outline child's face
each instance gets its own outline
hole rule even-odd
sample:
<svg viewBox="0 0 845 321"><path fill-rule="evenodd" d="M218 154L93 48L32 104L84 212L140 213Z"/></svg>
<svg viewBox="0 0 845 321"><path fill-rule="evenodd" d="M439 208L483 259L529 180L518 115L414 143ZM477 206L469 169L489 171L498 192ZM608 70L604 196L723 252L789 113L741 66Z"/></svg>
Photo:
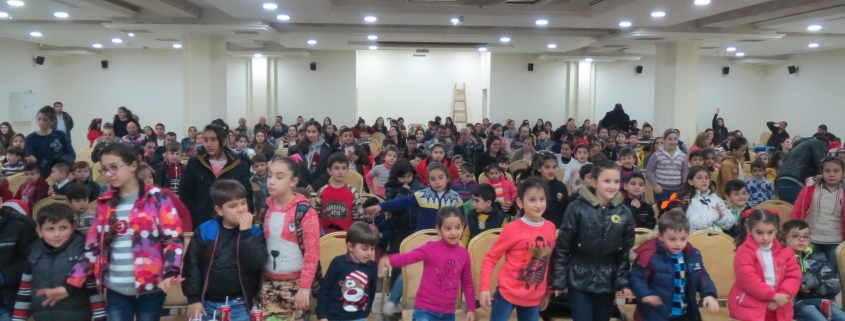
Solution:
<svg viewBox="0 0 845 321"><path fill-rule="evenodd" d="M459 243L461 239L464 228L462 221L459 217L451 217L444 219L441 225L437 227L438 232L442 238L452 245Z"/></svg>
<svg viewBox="0 0 845 321"><path fill-rule="evenodd" d="M677 148L678 144L678 135L674 133L670 133L669 135L664 138L664 142L665 146L668 150L674 150Z"/></svg>
<svg viewBox="0 0 845 321"><path fill-rule="evenodd" d="M491 169L487 172L487 176L489 180L495 181L499 180L501 176L501 172L497 169Z"/></svg>
<svg viewBox="0 0 845 321"><path fill-rule="evenodd" d="M612 140L607 140L605 143L605 148L609 150L614 149L612 148L616 146L616 141Z"/></svg>
<svg viewBox="0 0 845 321"><path fill-rule="evenodd" d="M23 148L24 148L24 144L25 142L23 138L19 136L15 136L17 137L14 137L12 142L12 146Z"/></svg>
<svg viewBox="0 0 845 321"><path fill-rule="evenodd" d="M810 241L810 228L800 229L794 228L787 232L786 239L787 245L791 248L797 253L803 253L809 245Z"/></svg>
<svg viewBox="0 0 845 321"><path fill-rule="evenodd" d="M472 198L473 202L472 205L474 210L478 213L487 213L491 211L492 203L492 201L487 201L483 200L480 196L477 196L473 195Z"/></svg>
<svg viewBox="0 0 845 321"><path fill-rule="evenodd" d="M636 177L638 178L629 179L626 186L626 190L630 198L639 198L644 192L644 187L645 183L643 179Z"/></svg>
<svg viewBox="0 0 845 321"><path fill-rule="evenodd" d="M397 155L395 152L391 151L392 152L389 152L385 155L384 162L390 165L393 165L397 159Z"/></svg>
<svg viewBox="0 0 845 321"><path fill-rule="evenodd" d="M767 247L773 242L776 237L777 229L774 224L761 222L759 222L751 228L749 228L747 232L751 235L758 246L763 247Z"/></svg>
<svg viewBox="0 0 845 321"><path fill-rule="evenodd" d="M361 139L363 139L370 138L370 134L366 131L361 131L360 133Z"/></svg>
<svg viewBox="0 0 845 321"><path fill-rule="evenodd" d="M181 161L181 152L177 151L168 151L166 152L165 153L165 157L168 163L173 164L175 164Z"/></svg>
<svg viewBox="0 0 845 321"><path fill-rule="evenodd" d="M839 184L843 177L842 167L833 162L828 162L823 165L823 176L824 180L827 185L832 186Z"/></svg>
<svg viewBox="0 0 845 321"><path fill-rule="evenodd" d="M271 163L268 168L269 170L269 174L267 182L268 189L268 193L274 196L281 195L290 191L295 188L298 182L298 177L294 177L292 172L286 163L279 161Z"/></svg>
<svg viewBox="0 0 845 321"><path fill-rule="evenodd" d="M765 175L765 170L761 168L752 168L751 173L754 178L760 180L758 179L762 179Z"/></svg>
<svg viewBox="0 0 845 321"><path fill-rule="evenodd" d="M245 198L241 199L231 200L225 203L221 206L215 206L214 208L218 215L223 218L224 225L230 228L239 226L239 217L244 214L248 214L248 208L247 203Z"/></svg>
<svg viewBox="0 0 845 321"><path fill-rule="evenodd" d="M561 157L568 158L572 156L572 150L569 145L562 145L561 148Z"/></svg>
<svg viewBox="0 0 845 321"><path fill-rule="evenodd" d="M8 163L14 164L19 162L20 161L20 157L18 155L12 154L7 154L6 157Z"/></svg>
<svg viewBox="0 0 845 321"><path fill-rule="evenodd" d="M694 156L696 157L692 157L690 161L691 166L703 166L705 163L703 158L699 156Z"/></svg>
<svg viewBox="0 0 845 321"><path fill-rule="evenodd" d="M416 148L417 142L415 138L411 137L406 140L406 145L408 150L412 151Z"/></svg>
<svg viewBox="0 0 845 321"><path fill-rule="evenodd" d="M84 199L73 199L69 200L69 202L74 211L78 214L85 213L88 209L88 207L89 203L87 198L82 198Z"/></svg>
<svg viewBox="0 0 845 321"><path fill-rule="evenodd" d="M590 156L590 152L585 148L577 148L575 152L575 158L577 161L582 163L587 161L588 157ZM598 151L595 151L595 153L598 153Z"/></svg>
<svg viewBox="0 0 845 321"><path fill-rule="evenodd" d="M625 135L622 133L618 133L616 137L616 141L617 145L623 145L627 143L627 139Z"/></svg>
<svg viewBox="0 0 845 321"><path fill-rule="evenodd" d="M398 177L399 184L400 183L404 185L409 184L413 181L413 173L411 173L409 172L402 176Z"/></svg>
<svg viewBox="0 0 845 321"><path fill-rule="evenodd" d="M590 173L587 174L581 177L581 180L584 185L589 186L595 187L596 185L596 181L592 176Z"/></svg>
<svg viewBox="0 0 845 321"><path fill-rule="evenodd" d="M678 254L686 248L689 231L678 231L670 229L666 229L663 233L658 235L658 240L661 241L668 251L673 254Z"/></svg>
<svg viewBox="0 0 845 321"><path fill-rule="evenodd" d="M746 188L743 188L737 191L733 191L726 197L729 202L733 207L738 208L744 207L747 203L749 196Z"/></svg>
<svg viewBox="0 0 845 321"><path fill-rule="evenodd" d="M703 164L704 166L708 167L712 167L715 162L715 158L716 158L715 154L708 154L704 157Z"/></svg>
<svg viewBox="0 0 845 321"><path fill-rule="evenodd" d="M558 162L554 158L549 160L545 160L542 165L539 169L539 171L543 179L548 182L556 178L556 175L558 171Z"/></svg>
<svg viewBox="0 0 845 321"><path fill-rule="evenodd" d="M252 167L255 172L260 176L262 176L266 175L267 165L267 163L265 162L256 162Z"/></svg>
<svg viewBox="0 0 845 321"><path fill-rule="evenodd" d="M58 170L54 167L51 171L51 173L50 177L53 181L57 183L65 180L69 175L69 173Z"/></svg>
<svg viewBox="0 0 845 321"><path fill-rule="evenodd" d="M416 157L412 160L411 159L412 166L413 164L415 168L422 160L422 158Z"/></svg>
<svg viewBox="0 0 845 321"><path fill-rule="evenodd" d="M545 132L540 132L539 138L541 141L545 141L548 140L548 134Z"/></svg>
<svg viewBox="0 0 845 321"><path fill-rule="evenodd" d="M431 154L432 160L439 161L443 162L442 161L445 156L445 150L441 148L436 148L434 149L433 149Z"/></svg>
<svg viewBox="0 0 845 321"><path fill-rule="evenodd" d="M701 172L696 173L693 179L688 179L688 184L692 186L697 190L703 192L708 191L710 184L710 178L709 173L703 171L699 171Z"/></svg>
<svg viewBox="0 0 845 321"><path fill-rule="evenodd" d="M368 262L372 260L375 254L375 246L373 246L361 243L353 244L347 241L347 249L355 258L359 262Z"/></svg>
<svg viewBox="0 0 845 321"><path fill-rule="evenodd" d="M76 169L74 172L74 179L78 182L86 182L90 175L90 170L87 168L83 168L81 169Z"/></svg>
<svg viewBox="0 0 845 321"><path fill-rule="evenodd" d="M48 221L43 224L38 226L39 231L46 243L51 246L56 248L60 247L66 243L75 229L75 225L67 220L62 220L58 222L50 222Z"/></svg>
<svg viewBox="0 0 845 321"><path fill-rule="evenodd" d="M738 148L738 149L730 151L733 157L734 156L736 158L740 158L740 159L744 157L745 152L747 149L746 145L743 145Z"/></svg>
<svg viewBox="0 0 845 321"><path fill-rule="evenodd" d="M546 194L542 189L536 188L527 189L522 197L517 197L517 205L522 208L525 216L530 219L537 220L541 219L542 215L546 208Z"/></svg>
<svg viewBox="0 0 845 321"><path fill-rule="evenodd" d="M626 155L628 156L623 156L621 159L621 164L627 168L629 168L633 166L634 164L634 157L631 155Z"/></svg>
<svg viewBox="0 0 845 321"><path fill-rule="evenodd" d="M498 163L499 167L503 169L503 170L507 170L508 166L509 167L508 163L504 162L502 163Z"/></svg>
<svg viewBox="0 0 845 321"><path fill-rule="evenodd" d="M439 169L429 171L429 182L432 189L433 190L438 192L446 189L448 184L448 178L447 173Z"/></svg>
<svg viewBox="0 0 845 321"><path fill-rule="evenodd" d="M345 179L348 173L348 164L336 162L331 165L329 169L329 173L333 182L337 183L341 183L345 182Z"/></svg>
<svg viewBox="0 0 845 321"><path fill-rule="evenodd" d="M341 142L346 145L350 145L353 144L354 140L354 136L353 136L352 132L346 132L342 134L341 138Z"/></svg>
<svg viewBox="0 0 845 321"><path fill-rule="evenodd" d="M596 186L595 186L597 195L596 196L600 199L607 201L611 200L618 192L620 188L621 174L619 170L615 169L605 169L599 173L598 177L596 180Z"/></svg>
<svg viewBox="0 0 845 321"><path fill-rule="evenodd" d="M246 148L247 148L248 143L248 139L243 137L239 139L238 139L236 144L236 148L239 150L243 150Z"/></svg>
<svg viewBox="0 0 845 321"><path fill-rule="evenodd" d="M457 158L453 163L460 171L461 166L465 163L463 159L461 158Z"/></svg>
<svg viewBox="0 0 845 321"><path fill-rule="evenodd" d="M629 135L628 140L628 144L632 146L638 146L639 144L639 140L637 136L638 135Z"/></svg>
<svg viewBox="0 0 845 321"><path fill-rule="evenodd" d="M462 173L461 176L461 180L465 183L469 183L473 181L474 181L474 174L472 173Z"/></svg>
<svg viewBox="0 0 845 321"><path fill-rule="evenodd" d="M769 160L769 155L767 154L762 154L757 157L757 160L759 160L767 164L768 164Z"/></svg>
<svg viewBox="0 0 845 321"><path fill-rule="evenodd" d="M155 186L154 181L152 173L149 169L143 169L138 173L137 178L143 181L146 186Z"/></svg>

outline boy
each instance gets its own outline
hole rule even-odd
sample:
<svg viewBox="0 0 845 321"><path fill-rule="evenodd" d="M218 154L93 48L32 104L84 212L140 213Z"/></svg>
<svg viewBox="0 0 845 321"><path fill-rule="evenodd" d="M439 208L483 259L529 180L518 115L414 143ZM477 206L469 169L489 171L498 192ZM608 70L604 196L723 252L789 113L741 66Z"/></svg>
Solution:
<svg viewBox="0 0 845 321"><path fill-rule="evenodd" d="M0 211L0 233L3 237L3 246L0 246L0 277L3 281L0 285L0 319L10 320L14 308L16 295L19 289L21 272L32 247L32 243L38 239L35 221L27 215L28 209L26 204L19 200L9 200L2 204Z"/></svg>
<svg viewBox="0 0 845 321"><path fill-rule="evenodd" d="M56 183L51 186L53 196L54 195L65 195L66 191L67 184L70 182L69 177L69 168L68 164L64 163L56 163L52 168L50 179Z"/></svg>
<svg viewBox="0 0 845 321"><path fill-rule="evenodd" d="M66 285L66 278L78 259L83 254L85 246L85 235L75 231L74 211L69 205L62 203L52 203L42 208L38 215L38 232L44 237L33 243L27 260L23 267L20 286L13 313L15 321L24 321L31 317L36 321L51 321L55 320L72 321L103 320L107 318L104 299L98 292L96 284L92 276L86 281L84 289Z"/></svg>
<svg viewBox="0 0 845 321"><path fill-rule="evenodd" d="M765 174L766 164L762 161L757 161L751 162L751 172L752 178L746 181L747 189L748 187L749 200L748 202L751 207L755 207L763 202L774 199L774 188L772 182L765 178Z"/></svg>
<svg viewBox="0 0 845 321"><path fill-rule="evenodd" d="M253 216L248 210L246 189L238 181L225 179L214 183L209 192L218 218L206 222L199 226L192 237L184 259L182 290L188 301L188 316L202 315L203 320L209 320L220 305L227 304L231 307L231 321L250 321L249 309L255 304L252 299L257 296L261 280L261 273L268 258L263 230L253 224Z"/></svg>
<svg viewBox="0 0 845 321"><path fill-rule="evenodd" d="M840 280L837 273L831 269L823 252L816 252L810 243L810 231L808 223L802 220L791 220L784 223L782 227L785 234L786 244L794 251L802 272L802 280L800 289L795 298L794 319L800 321L826 320L845 321L845 313L834 304L836 295L840 292ZM830 311L833 315L828 317L822 307L823 300L832 303Z"/></svg>
<svg viewBox="0 0 845 321"><path fill-rule="evenodd" d="M579 129L578 129L574 131L573 136L573 143L574 145L589 144L589 140L585 138L584 132Z"/></svg>
<svg viewBox="0 0 845 321"><path fill-rule="evenodd" d="M406 148L402 152L401 158L404 158L410 161L414 160L415 156L423 152L418 148L417 141L415 136L409 136L406 141Z"/></svg>
<svg viewBox="0 0 845 321"><path fill-rule="evenodd" d="M454 190L460 195L462 199L465 203L472 198L472 192L478 185L475 179L474 175L475 169L473 165L468 163L465 163L460 166L461 174L460 179L454 181L452 188Z"/></svg>
<svg viewBox="0 0 845 321"><path fill-rule="evenodd" d="M100 194L100 185L93 181L91 177L91 170L87 162L83 161L79 161L74 163L73 170L73 174L74 178L70 183L76 182L87 186L89 190L88 202L92 202L98 198Z"/></svg>
<svg viewBox="0 0 845 321"><path fill-rule="evenodd" d="M630 209L633 215L637 229L638 228L654 229L657 223L652 205L647 203L644 196L645 186L645 176L640 172L636 172L631 174L627 181L626 186L627 195L624 200L624 204Z"/></svg>
<svg viewBox="0 0 845 321"><path fill-rule="evenodd" d="M609 128L609 135L605 139L609 138L611 139L615 139L619 130L619 128L615 125L611 125Z"/></svg>
<svg viewBox="0 0 845 321"><path fill-rule="evenodd" d="M169 188L173 193L178 195L182 176L184 171L184 166L181 161L181 144L176 142L170 142L165 145L166 152L165 150L164 156L165 160L155 165L154 175L156 176L155 181L159 183L161 186Z"/></svg>
<svg viewBox="0 0 845 321"><path fill-rule="evenodd" d="M573 187L569 199L570 204L576 200L580 195L580 188L592 187L596 186L596 180L592 176L592 170L594 165L590 163L582 166L579 171L580 183L581 183L580 187Z"/></svg>
<svg viewBox="0 0 845 321"><path fill-rule="evenodd" d="M328 157L328 171L331 177L328 184L318 191L314 208L319 213L322 231L326 234L348 230L354 221L361 221L363 218L363 207L357 190L344 181L349 170L347 164L349 164L349 159L341 152L337 152Z"/></svg>
<svg viewBox="0 0 845 321"><path fill-rule="evenodd" d="M747 150L747 140L743 137L739 136L730 141L727 145L728 147L728 155L724 157L720 163L720 170L717 182L717 191L723 191L719 194L724 197L724 188L727 181L738 179L745 182L745 175L743 172L743 165L744 155Z"/></svg>
<svg viewBox="0 0 845 321"><path fill-rule="evenodd" d="M554 144L554 142L550 141L548 132L544 129L543 129L539 131L538 140L535 147L535 150L539 151L544 150L550 150L551 148Z"/></svg>
<svg viewBox="0 0 845 321"><path fill-rule="evenodd" d="M266 158L264 155L256 155L251 158L252 167L254 174L250 179L253 195L256 213L260 213L266 205L266 199L269 195L267 188L268 171L267 170L268 166Z"/></svg>
<svg viewBox="0 0 845 321"><path fill-rule="evenodd" d="M16 199L23 201L29 209L32 209L37 202L44 198L48 197L50 187L46 181L40 177L40 173L37 163L28 163L24 166L23 171L25 178L25 182L20 187L14 197ZM26 214L31 216L31 212Z"/></svg>
<svg viewBox="0 0 845 321"><path fill-rule="evenodd" d="M362 222L356 222L350 227L346 237L347 253L334 258L327 269L322 288L317 295L317 318L321 321L352 320L365 320L370 313L377 289L378 267L374 260L375 254L375 247L379 240L378 233L372 226Z"/></svg>
<svg viewBox="0 0 845 321"><path fill-rule="evenodd" d="M6 154L6 163L2 167L2 174L6 176L10 176L18 173L23 170L24 164L22 161L24 152L22 148L14 146L12 146L7 149Z"/></svg>
<svg viewBox="0 0 845 321"><path fill-rule="evenodd" d="M696 150L689 153L689 161L690 167L699 166L704 166L704 154L702 150Z"/></svg>
<svg viewBox="0 0 845 321"><path fill-rule="evenodd" d="M607 139L605 142L605 147L602 149L601 145L597 142L590 144L589 153L590 158L592 161L592 156L600 152L609 160L615 161L619 160L618 153L613 150L615 146L615 141L612 139Z"/></svg>
<svg viewBox="0 0 845 321"><path fill-rule="evenodd" d="M725 185L726 201L727 199L726 205L735 217L736 222L739 222L743 212L752 208L748 203L749 196L746 183L740 180L731 180ZM739 223L736 223L727 233L733 237L739 236L742 228Z"/></svg>
<svg viewBox="0 0 845 321"><path fill-rule="evenodd" d="M500 202L496 202L496 192L492 185L486 184L481 184L472 190L472 209L467 212L467 225L462 236L462 244L467 244L473 238L479 234L490 229L501 228L509 222L506 214L502 211Z"/></svg>
<svg viewBox="0 0 845 321"><path fill-rule="evenodd" d="M636 320L662 321L675 320L702 320L696 298L697 292L703 300L702 307L706 307L715 313L720 309L715 298L717 294L715 286L705 269L700 252L687 242L690 228L689 221L681 209L673 209L663 214L658 221L659 236L642 244L634 251L637 255L630 276L628 285L635 296L639 299L634 316Z"/></svg>
<svg viewBox="0 0 845 321"><path fill-rule="evenodd" d="M86 235L90 227L94 217L94 211L89 209L90 202L88 198L90 194L89 187L83 183L73 182L68 185L66 196L71 207L74 211L75 215L73 221L76 225L77 230Z"/></svg>
<svg viewBox="0 0 845 321"><path fill-rule="evenodd" d="M412 165L415 167L421 162L427 158L428 156L424 153L420 152L415 155L414 159L410 160Z"/></svg>
<svg viewBox="0 0 845 321"><path fill-rule="evenodd" d="M630 148L626 147L621 149L619 154L620 158L621 166L621 171L620 190L623 194L623 196L627 196L627 191L626 186L628 181L632 174L641 172L640 169L635 166L636 157L634 151Z"/></svg>

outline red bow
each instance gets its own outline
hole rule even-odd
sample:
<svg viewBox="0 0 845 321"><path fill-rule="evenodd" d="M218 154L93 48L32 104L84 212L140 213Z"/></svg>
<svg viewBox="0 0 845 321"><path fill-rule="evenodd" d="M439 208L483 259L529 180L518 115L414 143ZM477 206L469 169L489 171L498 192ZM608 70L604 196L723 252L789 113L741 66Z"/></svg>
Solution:
<svg viewBox="0 0 845 321"><path fill-rule="evenodd" d="M749 216L754 210L755 209L749 209L742 212L741 217L741 218L745 218ZM779 215L779 213L777 210L773 209L764 209L775 215Z"/></svg>

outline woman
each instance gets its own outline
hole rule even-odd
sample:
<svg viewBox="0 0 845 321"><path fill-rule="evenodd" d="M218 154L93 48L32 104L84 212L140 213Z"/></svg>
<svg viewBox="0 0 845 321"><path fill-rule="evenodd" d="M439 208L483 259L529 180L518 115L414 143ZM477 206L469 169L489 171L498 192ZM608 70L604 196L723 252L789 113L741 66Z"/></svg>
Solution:
<svg viewBox="0 0 845 321"><path fill-rule="evenodd" d="M535 136L539 136L539 132L545 128L543 119L541 118L540 117L537 121L537 122L533 128L532 129L532 134Z"/></svg>
<svg viewBox="0 0 845 321"><path fill-rule="evenodd" d="M778 150L784 153L784 154L788 154L791 150L793 147L793 139L788 137L783 139Z"/></svg>
<svg viewBox="0 0 845 321"><path fill-rule="evenodd" d="M329 125L325 125L323 137L325 139L326 143L330 145L331 146L335 144L339 139L339 137L336 132L337 130L334 124L327 124Z"/></svg>
<svg viewBox="0 0 845 321"><path fill-rule="evenodd" d="M415 146L418 148L423 145L424 142L426 142L427 138L424 130L420 128L415 131L415 136L418 146Z"/></svg>
<svg viewBox="0 0 845 321"><path fill-rule="evenodd" d="M486 141L486 152L478 156L476 161L475 168L475 173L476 180L484 171L484 170L488 165L496 163L496 159L501 153L502 148L503 144L500 137L491 134Z"/></svg>
<svg viewBox="0 0 845 321"><path fill-rule="evenodd" d="M499 150L499 154L502 155L507 155L508 151L506 150L510 147L508 147L505 140L502 136L503 132L504 132L504 128L501 124L497 123L493 125L492 126L490 132L488 139L489 139L489 137L496 136L500 141L501 145L501 149Z"/></svg>
<svg viewBox="0 0 845 321"><path fill-rule="evenodd" d="M102 118L96 118L89 124L87 137L90 143L88 148L92 148L96 140L104 134L101 128L102 122Z"/></svg>
<svg viewBox="0 0 845 321"><path fill-rule="evenodd" d="M64 132L52 129L51 126L56 120L55 108L49 106L45 106L39 110L36 116L36 121L38 128L36 131L26 136L25 149L25 161L28 163L37 163L41 177L45 179L51 174L52 168L55 164L62 163L66 163L70 167L74 163L76 156L75 152L68 137Z"/></svg>
<svg viewBox="0 0 845 321"><path fill-rule="evenodd" d="M399 149L404 149L406 146L406 142L404 138L400 134L399 128L397 126L393 126L389 129L388 133L388 137L392 139L396 142Z"/></svg>
<svg viewBox="0 0 845 321"><path fill-rule="evenodd" d="M8 149L11 145L13 138L16 134L12 127L12 125L8 122L2 122L0 125L0 143L2 143L4 149Z"/></svg>
<svg viewBox="0 0 845 321"><path fill-rule="evenodd" d="M375 133L375 130L371 127L367 126L365 121L363 118L359 118L356 126L352 128L353 135L355 139L361 139L361 131L365 131L371 135Z"/></svg>
<svg viewBox="0 0 845 321"><path fill-rule="evenodd" d="M592 122L588 119L586 119L583 123L580 129L586 133L587 131L588 133L591 123Z"/></svg>
<svg viewBox="0 0 845 321"><path fill-rule="evenodd" d="M284 147L289 147L295 145L297 141L297 128L294 126L289 126L287 132L282 141Z"/></svg>
<svg viewBox="0 0 845 321"><path fill-rule="evenodd" d="M330 177L327 170L327 165L329 156L332 152L332 148L326 143L321 134L321 127L319 123L315 122L309 122L304 124L305 134L305 138L289 149L288 156L298 154L302 159L307 168L307 172L306 176L299 185L306 188L310 192L315 192L327 184ZM361 123L364 119L359 119L359 127Z"/></svg>
<svg viewBox="0 0 845 321"><path fill-rule="evenodd" d="M255 133L255 139L250 145L249 143L249 148L253 149L257 155L264 155L268 160L272 158L274 154L274 149L267 139L267 134L262 128L259 131Z"/></svg>
<svg viewBox="0 0 845 321"><path fill-rule="evenodd" d="M154 129L150 126L145 126L143 129L143 133L149 138L153 139L157 139L157 135L155 133Z"/></svg>
<svg viewBox="0 0 845 321"><path fill-rule="evenodd" d="M482 124L480 123L476 123L474 127L474 135L477 135L475 136L482 139L486 139L487 137Z"/></svg>
<svg viewBox="0 0 845 321"><path fill-rule="evenodd" d="M333 125L332 121L330 117L325 117L324 120L323 125L322 127L324 132L325 132L329 125ZM336 127L335 130L336 132Z"/></svg>
<svg viewBox="0 0 845 321"><path fill-rule="evenodd" d="M552 122L548 121L546 121L545 124L545 128L548 134L550 135L554 132L553 127L553 126Z"/></svg>
<svg viewBox="0 0 845 321"><path fill-rule="evenodd" d="M186 153L187 153L188 150L197 145L197 138L198 132L196 127L192 126L188 128L188 137L182 139L181 141L182 151Z"/></svg>
<svg viewBox="0 0 845 321"><path fill-rule="evenodd" d="M636 120L631 120L630 123L630 127L628 133L629 134L633 134L639 136L640 129L638 127L638 121Z"/></svg>
<svg viewBox="0 0 845 321"><path fill-rule="evenodd" d="M228 139L227 126L223 121L218 119L206 126L202 135L204 139L204 149L197 156L190 159L185 167L179 190L179 197L191 213L194 229L206 222L217 217L209 192L215 181L222 179L234 179L241 183L246 189L246 197L248 208L251 214L254 210L252 186L249 180L253 176L250 172L251 167L248 160L236 156L225 146Z"/></svg>
<svg viewBox="0 0 845 321"><path fill-rule="evenodd" d="M702 132L697 135L697 136L693 144L694 145L690 147L689 151L690 153L697 150L702 150L710 147L711 141L708 134L706 132Z"/></svg>
<svg viewBox="0 0 845 321"><path fill-rule="evenodd" d="M388 129L385 125L384 120L382 117L378 117L375 123L372 127L373 131L375 132L379 132L385 135L389 134L388 133Z"/></svg>
<svg viewBox="0 0 845 321"><path fill-rule="evenodd" d="M276 122L271 130L267 135L268 140L272 141L275 144L276 139L283 137L286 135L286 131L284 130L283 125L281 122Z"/></svg>
<svg viewBox="0 0 845 321"><path fill-rule="evenodd" d="M116 137L122 137L128 134L126 129L126 125L130 122L134 123L140 128L138 121L132 111L125 107L119 107L116 115L113 120L113 126Z"/></svg>
<svg viewBox="0 0 845 321"><path fill-rule="evenodd" d="M458 132L456 125L453 122L452 118L451 117L447 117L446 116L444 125L448 128L450 129L450 133L455 136Z"/></svg>
<svg viewBox="0 0 845 321"><path fill-rule="evenodd" d="M719 117L720 109L721 108L717 108L716 113L715 113L711 124L714 131L714 143L719 144L726 140L728 135L728 130L725 126L723 118Z"/></svg>

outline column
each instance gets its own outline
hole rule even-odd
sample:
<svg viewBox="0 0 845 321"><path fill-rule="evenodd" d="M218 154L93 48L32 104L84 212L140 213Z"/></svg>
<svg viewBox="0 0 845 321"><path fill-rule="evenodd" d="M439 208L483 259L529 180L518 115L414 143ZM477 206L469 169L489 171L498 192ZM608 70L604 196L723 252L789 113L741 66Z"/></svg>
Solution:
<svg viewBox="0 0 845 321"><path fill-rule="evenodd" d="M567 86L567 118L575 118L578 123L586 119L592 119L595 115L595 63L586 61L576 61L568 63L567 80L566 82Z"/></svg>
<svg viewBox="0 0 845 321"><path fill-rule="evenodd" d="M224 38L208 36L187 36L182 38L183 97L183 106L184 112L183 123L186 128L190 126L203 126L216 118L226 119L227 115L226 58L226 42Z"/></svg>
<svg viewBox="0 0 845 321"><path fill-rule="evenodd" d="M278 103L276 87L278 79L276 71L277 61L280 58L270 57L253 57L248 61L247 70L248 74L247 79L247 95L246 118L257 123L259 117L267 117L267 122L272 125L275 121L275 116L281 114L278 109Z"/></svg>
<svg viewBox="0 0 845 321"><path fill-rule="evenodd" d="M679 129L681 133L681 139L688 144L692 142L697 134L695 130L695 120L697 115L698 101L699 67L699 43L661 43L656 45L655 66L655 99L654 118L655 135L661 135L664 130L671 128Z"/></svg>

